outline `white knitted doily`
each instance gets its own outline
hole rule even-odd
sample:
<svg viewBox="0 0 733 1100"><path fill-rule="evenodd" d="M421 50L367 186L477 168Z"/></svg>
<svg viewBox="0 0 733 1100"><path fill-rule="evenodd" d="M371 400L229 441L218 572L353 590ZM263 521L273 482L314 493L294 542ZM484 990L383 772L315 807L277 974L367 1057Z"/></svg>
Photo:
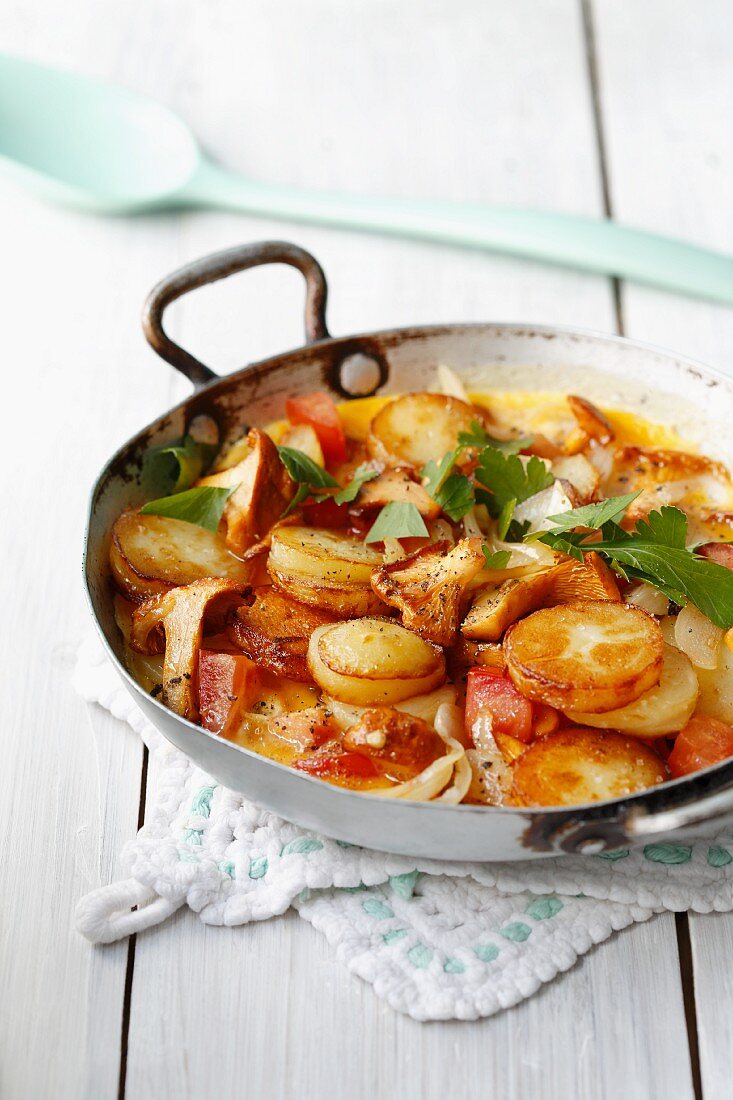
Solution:
<svg viewBox="0 0 733 1100"><path fill-rule="evenodd" d="M77 928L93 942L109 942L156 924L185 903L210 924L233 925L269 918L293 907L325 935L350 970L369 982L392 1007L417 1019L477 1019L517 1003L573 964L579 956L614 932L663 910L725 911L733 908L733 835L689 845L661 843L600 856L566 857L525 863L453 864L417 860L370 851L312 834L259 808L211 779L157 733L133 702L95 639L80 650L75 676L76 690L134 727L155 755L158 784L142 830L122 853L130 878L93 891L77 904Z"/></svg>

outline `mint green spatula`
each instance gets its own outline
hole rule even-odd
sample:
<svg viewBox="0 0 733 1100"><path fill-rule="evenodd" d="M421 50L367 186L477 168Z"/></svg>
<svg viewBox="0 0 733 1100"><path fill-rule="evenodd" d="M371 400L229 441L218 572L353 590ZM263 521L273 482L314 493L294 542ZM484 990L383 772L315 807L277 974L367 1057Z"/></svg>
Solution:
<svg viewBox="0 0 733 1100"><path fill-rule="evenodd" d="M208 159L187 126L166 108L139 95L81 76L56 70L15 57L0 54L0 162L50 198L101 213L123 213L180 207L220 207L289 220L364 230L496 251L633 280L733 305L733 258L604 220L473 203L395 199L338 194L268 184L238 176Z"/></svg>

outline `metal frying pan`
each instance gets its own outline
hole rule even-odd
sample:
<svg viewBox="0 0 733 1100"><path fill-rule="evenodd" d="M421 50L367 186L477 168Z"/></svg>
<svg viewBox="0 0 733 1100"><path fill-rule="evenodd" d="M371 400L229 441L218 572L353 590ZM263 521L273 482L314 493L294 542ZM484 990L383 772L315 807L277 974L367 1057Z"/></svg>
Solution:
<svg viewBox="0 0 733 1100"><path fill-rule="evenodd" d="M166 709L136 684L121 662L121 640L114 619L107 560L111 525L123 509L142 503L141 466L147 448L181 438L194 417L204 414L216 420L223 443L238 437L252 424L263 424L282 415L286 396L324 388L337 399L425 388L437 363L449 364L473 390L518 389L573 392L674 425L687 439L704 441L705 452L729 462L733 457L733 381L707 368L652 347L620 338L573 329L499 324L425 326L331 338L325 320L327 289L323 271L311 255L291 243L263 242L216 253L178 270L154 287L144 309L144 329L153 349L194 383L194 394L136 434L104 466L92 491L85 542L84 575L93 617L116 668L141 709L164 736L218 781L300 825L358 845L425 858L457 860L516 860L561 853L595 853L655 840L719 832L725 819L733 815L733 761L631 797L567 809L541 810L387 800L335 787L219 738ZM248 366L223 379L167 337L162 324L166 306L191 290L241 270L269 263L285 263L300 269L306 282L305 345Z"/></svg>

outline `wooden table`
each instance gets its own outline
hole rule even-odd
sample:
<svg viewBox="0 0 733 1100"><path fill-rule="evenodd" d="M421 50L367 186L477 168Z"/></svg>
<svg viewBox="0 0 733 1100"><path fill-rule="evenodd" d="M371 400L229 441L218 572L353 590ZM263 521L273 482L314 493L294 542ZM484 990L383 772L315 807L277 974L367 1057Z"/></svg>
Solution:
<svg viewBox="0 0 733 1100"><path fill-rule="evenodd" d="M5 401L3 431L2 705L0 791L0 1095L6 1100L212 1098L474 1098L725 1098L733 1093L733 915L658 917L593 950L569 973L524 1004L485 1022L421 1025L394 1014L337 963L319 934L293 916L238 929L206 928L188 911L134 941L93 949L72 930L73 905L82 893L120 874L116 855L143 818L146 788L141 746L132 733L76 698L68 682L77 644L89 626L78 572L86 495L96 470L115 446L186 390L145 345L137 319L142 299L157 277L204 252L254 239L289 237L317 253L331 281L329 324L334 333L412 323L488 319L567 323L651 340L733 371L733 311L629 285L485 255L211 213L106 221L47 207L0 183L2 339ZM177 108L225 162L262 179L382 193L491 200L616 218L733 252L732 20L729 0L587 0L348 0L129 0L119 3L6 0L0 9L0 46L138 87ZM223 370L301 342L302 285L290 269L268 269L204 291L172 310L172 327L185 344Z"/></svg>

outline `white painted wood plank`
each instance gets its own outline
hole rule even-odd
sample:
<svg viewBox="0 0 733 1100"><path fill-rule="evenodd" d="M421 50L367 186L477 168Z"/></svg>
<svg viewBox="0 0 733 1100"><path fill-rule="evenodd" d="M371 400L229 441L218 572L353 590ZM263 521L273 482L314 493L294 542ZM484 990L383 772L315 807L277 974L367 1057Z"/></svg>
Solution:
<svg viewBox="0 0 733 1100"><path fill-rule="evenodd" d="M87 706L72 692L70 677L76 646L89 624L79 573L86 498L99 465L136 427L166 406L170 382L164 370L153 370L137 325L141 300L160 270L178 263L176 224L106 222L48 208L0 183L0 233L3 243L0 290L3 307L3 539L0 652L5 688L0 697L0 898L0 1036L0 1094L9 1099L84 1095L96 1100L117 1096L127 944L94 950L73 930L73 907L83 893L120 875L118 851L137 828L142 749L135 735L99 713L91 724ZM82 69L103 61L108 75L123 79L146 66L144 32L108 13L103 24L92 3L81 0L67 9L61 22L53 4L25 5L12 0L0 10L2 47Z"/></svg>
<svg viewBox="0 0 733 1100"><path fill-rule="evenodd" d="M393 193L475 198L600 213L601 196L578 6L571 2L488 4L423 2L334 4L323 0L267 6L223 0L217 4L185 8L194 45L187 59L187 85L175 105L194 121L206 144L226 162L265 179ZM129 1097L311 1097L337 1090L354 1096L437 1097L458 1089L462 1095L559 1098L606 1096L692 1095L673 924L668 917L631 931L590 954L579 967L523 1006L482 1024L419 1025L395 1015L338 965L322 939L294 917L242 929L203 929L190 914L179 914L168 927L139 936L133 985L127 1083ZM615 324L609 285L603 280L488 256L217 214L195 214L184 219L185 256L265 236L291 237L315 252L331 277L330 324L335 333L416 322L499 318L572 323L608 330ZM302 290L292 272L249 273L176 308L172 327L194 352L225 369L299 341Z"/></svg>
<svg viewBox="0 0 733 1100"><path fill-rule="evenodd" d="M691 16L690 6L676 0L650 0L634 7L632 34L628 9L609 0L595 0L594 6L612 202L617 218L682 236L733 254L733 207L730 196L733 177L733 132L730 125L730 104L733 100L733 73L730 66L733 32L730 5L723 0L705 0ZM706 1100L722 1100L730 1095L730 1051L733 1040L733 985L727 963L733 947L733 918L732 914L689 917L702 1087ZM628 334L679 349L729 372L733 370L733 310L627 286L622 294Z"/></svg>

